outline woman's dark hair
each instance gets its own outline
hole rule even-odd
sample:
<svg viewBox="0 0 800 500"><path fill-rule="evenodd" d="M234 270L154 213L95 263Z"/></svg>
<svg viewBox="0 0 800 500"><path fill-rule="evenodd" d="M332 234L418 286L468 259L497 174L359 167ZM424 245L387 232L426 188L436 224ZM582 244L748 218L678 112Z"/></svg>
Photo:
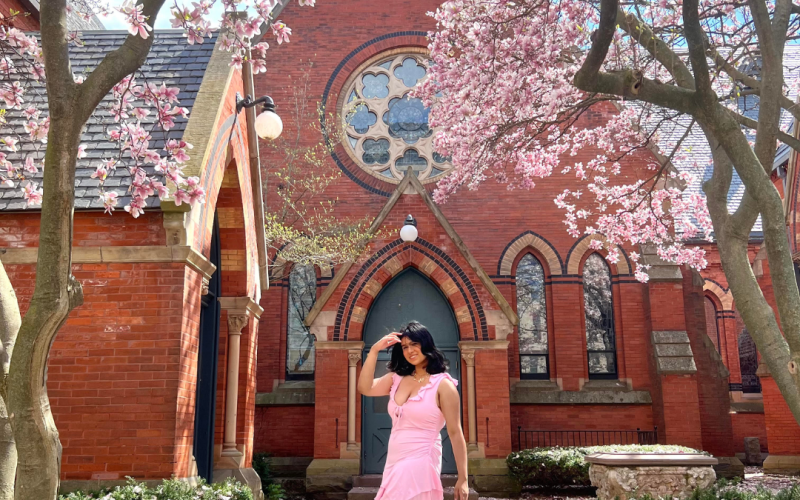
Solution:
<svg viewBox="0 0 800 500"><path fill-rule="evenodd" d="M436 347L433 339L427 328L418 322L412 321L405 326L400 330L401 338L407 338L411 341L419 344L422 352L428 360L426 371L430 374L435 374L447 372L447 362L444 356ZM391 359L388 365L388 370L402 376L410 375L415 371L415 367L405 359L402 345L399 343L393 346L391 354Z"/></svg>

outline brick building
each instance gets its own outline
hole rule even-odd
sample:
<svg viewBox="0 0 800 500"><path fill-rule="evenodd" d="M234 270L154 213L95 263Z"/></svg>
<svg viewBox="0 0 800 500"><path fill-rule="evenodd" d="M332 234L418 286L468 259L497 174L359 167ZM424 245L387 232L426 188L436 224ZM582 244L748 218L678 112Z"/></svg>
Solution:
<svg viewBox="0 0 800 500"><path fill-rule="evenodd" d="M380 472L389 430L384 401L359 398L353 385L366 351L382 335L413 319L436 324L434 337L450 360L450 371L461 380L464 425L475 482L485 491L502 490L503 459L514 449L539 444L565 444L574 438L597 442L608 433L552 434L525 431L629 431L608 439L632 442L648 439L657 428L657 441L704 449L723 459L720 472L731 475L741 466L735 455L744 451L743 437L758 436L772 470L798 469L797 426L763 367L758 372L758 355L737 313L713 244L697 242L708 250L710 266L702 273L662 263L648 248L623 248L615 265L596 257L588 238L574 240L564 231L563 215L551 200L570 180L566 176L544 179L531 191L509 191L489 180L476 191L464 190L439 207L429 199L436 180L447 174L448 160L432 153L425 109L408 92L426 72L426 34L435 27L427 12L436 9L438 1L357 3L332 0L319 3L309 16L290 3L279 15L296 33L291 44L273 49L269 65L276 70L256 78L256 88L283 103L290 101L304 61L313 61L312 96L327 112L342 122L346 133L329 160L344 174L327 192L340 216L377 218L386 236L372 241L368 258L356 264L315 269L279 262L271 269L273 285L262 299L257 380L255 450L270 453L279 471L305 477L310 492L349 489L351 476ZM759 226L754 228L751 245L753 266L767 296L771 293ZM653 265L647 285L635 281L628 255L634 250ZM417 222L417 241L403 242L397 234L410 213ZM776 185L784 190L789 153L782 150L774 172ZM709 151L693 136L693 162L705 164ZM583 121L594 126L615 110L600 107ZM634 174L644 156L629 158L623 167ZM262 150L262 162L267 170L279 159ZM742 186L735 180L730 203L738 204ZM586 149L574 161L585 161L596 153ZM270 184L267 189L268 208L275 206ZM287 130L292 130L291 117L283 115ZM308 142L321 140L311 132L306 132ZM787 58L796 58L798 52L787 49Z"/></svg>
<svg viewBox="0 0 800 500"><path fill-rule="evenodd" d="M433 0L387 3L325 0L310 15L292 4L276 12L295 30L292 43L271 48L269 72L254 79L229 67L228 53L213 49L217 39L189 47L177 32L159 32L143 71L148 79L181 87L181 104L193 112L170 133L195 145L186 173L200 176L208 192L206 204L190 209L160 202L136 220L125 213L103 214L91 174L102 155L102 141L92 123L87 130L88 157L78 163L73 272L84 283L85 305L73 311L55 342L49 364L48 388L63 447L62 478L65 489L118 481L128 475L144 479L236 476L257 485L250 468L253 452L271 453L277 472L302 477L310 493L346 493L356 475L380 472L388 433L385 399L361 400L354 389L363 354L377 338L414 318L429 326L460 383L463 420L476 487L484 493L507 493L504 459L513 450L527 446L615 441L681 444L706 450L723 459L720 473L736 474L744 437L759 436L772 470L798 470L798 429L742 326L713 245L705 243L711 265L702 274L660 262L648 248L621 248L618 262L609 263L590 248L591 238L571 239L551 198L564 188L565 178L543 179L533 191L510 191L492 181L436 206L429 194L450 165L431 151L426 109L407 93L426 73L426 33L435 26L425 13L438 5ZM235 116L235 93L273 96L289 131L295 125L286 110L306 60L313 61L311 88L315 100L347 126L329 161L344 174L326 192L342 216L372 218L384 231L372 241L366 259L349 265L313 268L274 261L267 278L261 194L275 207L274 184L262 190L261 171L274 167L280 159L256 144L251 113ZM16 189L0 188L0 256L24 308L33 291L39 214L25 206ZM76 74L124 40L124 33L95 31L84 33L85 46L72 48ZM795 159L783 151L775 170L776 185L785 190L792 236L798 207ZM752 263L766 296L771 297L769 271L757 229L751 241ZM635 281L629 256L635 250L652 266L649 284ZM405 243L397 235L410 213L416 221L417 239ZM602 123L615 109L600 107L583 118L587 124ZM647 152L625 159L625 175L635 175ZM125 195L126 179L121 173L106 183ZM304 141L321 140L307 130ZM25 29L39 27L31 16ZM595 155L586 149L577 160Z"/></svg>
<svg viewBox="0 0 800 500"><path fill-rule="evenodd" d="M121 209L111 215L103 213L97 180L90 176L112 147L103 130L114 123L104 105L83 131L87 157L78 160L72 255L73 273L83 284L84 304L72 312L54 342L48 365L48 392L63 449L61 465L62 491L124 483L126 476L153 481L171 477L218 480L231 475L249 483L260 496L260 480L250 467L253 453L256 345L262 283L260 270L265 262L261 184L252 110L236 112L237 96L253 93L249 69L240 70L230 67L230 54L218 46L218 33L200 45L188 45L181 31L155 31L152 50L137 76L137 81L178 87L180 104L190 110L189 120L177 116L175 126L167 133L153 131L152 148L163 148L167 139L183 139L194 145L183 174L198 177L207 193L206 202L193 208L151 198L144 214L135 219ZM18 187L0 189L0 258L16 291L23 316L34 289L40 215L37 207L27 207ZM92 70L107 53L123 44L128 32L104 31L99 24L79 27L83 44L69 47L74 74ZM27 141L20 117L11 110L4 135L18 134L22 139L19 152L8 154L13 162L38 154ZM125 168L110 172L104 186L118 193L121 207L125 205L130 178ZM34 13L19 20L22 29L38 30L38 17L29 5L3 3L3 7ZM44 96L31 99L47 115Z"/></svg>

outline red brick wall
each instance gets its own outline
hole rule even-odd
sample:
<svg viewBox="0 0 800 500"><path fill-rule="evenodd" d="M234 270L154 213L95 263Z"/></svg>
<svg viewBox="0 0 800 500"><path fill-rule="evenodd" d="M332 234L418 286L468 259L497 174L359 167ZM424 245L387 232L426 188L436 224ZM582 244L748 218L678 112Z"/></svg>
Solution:
<svg viewBox="0 0 800 500"><path fill-rule="evenodd" d="M186 440L175 438L185 430L186 420L179 408L193 399L194 393L183 376L185 341L181 334L183 322L191 315L183 310L185 280L193 279L194 271L187 270L183 264L86 264L73 266L75 276L84 283L85 305L73 311L54 342L48 366L48 391L63 448L61 479L112 479L132 475L144 478L166 477L183 473L175 458L186 453ZM6 269L16 289L24 312L30 299L35 273L33 265L7 265Z"/></svg>
<svg viewBox="0 0 800 500"><path fill-rule="evenodd" d="M315 408L310 406L284 407L256 407L255 452L265 452L277 457L314 457L314 428Z"/></svg>
<svg viewBox="0 0 800 500"><path fill-rule="evenodd" d="M524 405L518 404L511 406L511 430L512 441L515 449L519 449L518 438L518 428L525 430L635 430L652 431L654 427L651 405Z"/></svg>
<svg viewBox="0 0 800 500"><path fill-rule="evenodd" d="M766 431L769 442L769 454L774 455L800 455L800 429L788 406L781 396L776 383L771 377L761 377L765 415Z"/></svg>
<svg viewBox="0 0 800 500"><path fill-rule="evenodd" d="M324 350L316 349L316 379L318 384L315 397L314 418L314 458L340 458L340 443L347 441L347 396L348 354L347 350Z"/></svg>
<svg viewBox="0 0 800 500"><path fill-rule="evenodd" d="M697 369L697 384L699 400L703 450L721 457L734 457L733 428L730 415L730 399L727 372L713 345L704 340L708 337L707 329L709 299L704 296L700 276L687 269L683 269L684 307L686 319L686 327ZM697 277L697 282L692 279Z"/></svg>
<svg viewBox="0 0 800 500"><path fill-rule="evenodd" d="M769 450L768 445L765 417L764 413L735 413L731 415L733 427L733 434L734 432L733 443L734 451L743 453L745 451L744 444L744 438L749 437L758 437L762 452L766 452Z"/></svg>
<svg viewBox="0 0 800 500"><path fill-rule="evenodd" d="M485 444L485 458L505 458L511 451L511 437L508 432L511 421L508 385L507 364L507 353L503 350L476 350L475 365L477 416L477 440ZM468 427L467 422L462 422L462 427ZM467 399L466 394L463 390L463 399Z"/></svg>

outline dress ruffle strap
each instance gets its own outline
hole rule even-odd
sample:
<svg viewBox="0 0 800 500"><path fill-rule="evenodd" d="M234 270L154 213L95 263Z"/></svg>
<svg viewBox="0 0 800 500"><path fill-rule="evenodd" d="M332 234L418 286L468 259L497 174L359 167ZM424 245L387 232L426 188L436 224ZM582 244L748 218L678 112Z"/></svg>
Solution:
<svg viewBox="0 0 800 500"><path fill-rule="evenodd" d="M450 380L454 385L458 386L458 381L451 376L445 372L446 373L435 374L431 376L427 384L421 388L418 392L416 396L409 398L408 401L421 401L423 398L426 392L432 388L438 387L439 383L446 378Z"/></svg>

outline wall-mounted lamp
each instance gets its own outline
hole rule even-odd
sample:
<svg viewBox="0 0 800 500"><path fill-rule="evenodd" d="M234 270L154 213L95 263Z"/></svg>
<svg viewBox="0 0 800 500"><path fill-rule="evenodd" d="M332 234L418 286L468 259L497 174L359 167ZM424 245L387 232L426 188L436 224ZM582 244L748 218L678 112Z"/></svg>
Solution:
<svg viewBox="0 0 800 500"><path fill-rule="evenodd" d="M417 223L413 216L409 214L406 219L403 226L400 231L400 238L405 242L413 242L417 239L418 235L418 231L416 227Z"/></svg>
<svg viewBox="0 0 800 500"><path fill-rule="evenodd" d="M236 97L236 111L237 115L243 108L250 108L259 104L263 103L263 109L261 113L257 115L254 125L256 133L260 138L273 140L280 136L283 128L282 120L275 111L275 104L272 98L268 96L263 96L255 100L249 95L242 99L241 95L237 92Z"/></svg>

